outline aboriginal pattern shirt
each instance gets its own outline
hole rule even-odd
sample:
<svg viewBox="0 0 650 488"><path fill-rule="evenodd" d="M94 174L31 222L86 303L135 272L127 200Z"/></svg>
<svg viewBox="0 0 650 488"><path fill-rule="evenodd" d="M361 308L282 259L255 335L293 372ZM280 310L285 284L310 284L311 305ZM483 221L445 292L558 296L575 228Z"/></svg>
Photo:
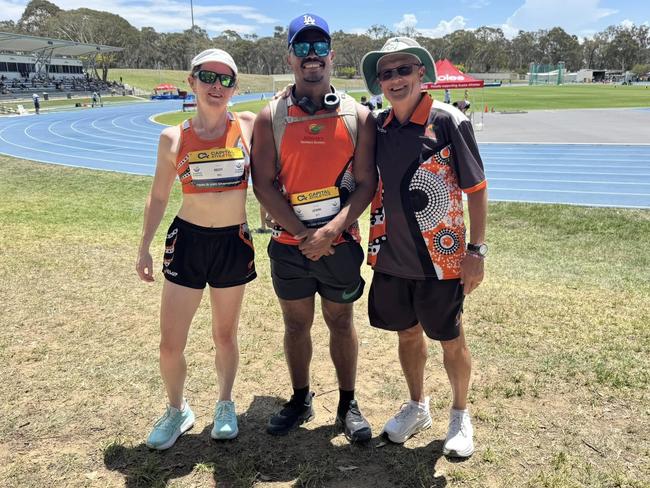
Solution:
<svg viewBox="0 0 650 488"><path fill-rule="evenodd" d="M380 176L378 189L371 206L370 236L368 251L368 262L375 271L408 279L454 279L460 277L460 266L466 250L462 192L471 193L484 189L487 185L482 162L469 119L453 106L433 100L427 93L423 93L421 100L409 120L402 125L389 109L378 115L376 163Z"/></svg>

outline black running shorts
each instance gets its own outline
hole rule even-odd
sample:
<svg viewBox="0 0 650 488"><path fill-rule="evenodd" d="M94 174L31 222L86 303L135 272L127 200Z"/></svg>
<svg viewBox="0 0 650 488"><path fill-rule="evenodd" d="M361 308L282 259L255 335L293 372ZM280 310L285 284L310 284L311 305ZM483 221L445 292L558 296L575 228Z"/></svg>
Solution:
<svg viewBox="0 0 650 488"><path fill-rule="evenodd" d="M196 225L175 217L169 228L166 239L162 270L165 278L174 283L191 288L204 289L206 284L214 288L232 287L247 283L256 277L254 262L254 249L251 235L246 223L227 227L209 228Z"/></svg>
<svg viewBox="0 0 650 488"><path fill-rule="evenodd" d="M277 296L284 300L296 300L309 297L317 293L322 297L333 302L342 303L352 303L362 296L365 283L360 274L360 268L363 261L363 250L357 242L346 242L335 246L335 254L321 257L318 261L311 261L303 255L297 246L279 243L272 239L267 248L271 263L272 282Z"/></svg>
<svg viewBox="0 0 650 488"><path fill-rule="evenodd" d="M369 295L368 307L370 324L375 327L393 331L405 330L420 323L427 336L432 339L442 341L456 339L460 334L460 329L464 298L463 287L460 283L460 279L439 280L435 278L429 278L422 280L406 279L378 272L374 272Z"/></svg>

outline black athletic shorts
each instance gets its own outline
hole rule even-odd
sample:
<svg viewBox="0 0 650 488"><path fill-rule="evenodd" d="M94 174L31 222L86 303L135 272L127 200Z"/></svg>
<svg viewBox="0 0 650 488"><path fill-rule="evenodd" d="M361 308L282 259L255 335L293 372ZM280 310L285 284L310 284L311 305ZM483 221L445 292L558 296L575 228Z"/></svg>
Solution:
<svg viewBox="0 0 650 488"><path fill-rule="evenodd" d="M440 280L433 278L422 280L407 279L393 276L378 272L374 272L369 295L368 307L370 324L375 327L393 331L405 330L420 323L428 337L435 340L443 341L455 339L460 335L460 329L464 298L463 287L460 283L460 279Z"/></svg>
<svg viewBox="0 0 650 488"><path fill-rule="evenodd" d="M246 223L227 227L209 228L196 225L175 217L169 228L166 239L162 270L166 279L180 285L197 289L204 289L206 284L214 288L232 287L247 283L256 277L253 241Z"/></svg>
<svg viewBox="0 0 650 488"><path fill-rule="evenodd" d="M283 300L295 300L309 297L317 293L322 297L333 302L342 303L352 303L362 296L365 283L360 274L360 268L363 261L363 250L357 242L346 242L335 246L335 254L321 257L318 261L311 261L303 255L297 246L279 243L272 238L268 248L271 265L272 281L276 295Z"/></svg>

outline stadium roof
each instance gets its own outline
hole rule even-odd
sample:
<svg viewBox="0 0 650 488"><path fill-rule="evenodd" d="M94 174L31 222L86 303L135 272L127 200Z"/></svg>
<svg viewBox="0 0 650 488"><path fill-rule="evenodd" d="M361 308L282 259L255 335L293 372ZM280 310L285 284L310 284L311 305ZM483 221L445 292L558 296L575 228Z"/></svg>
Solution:
<svg viewBox="0 0 650 488"><path fill-rule="evenodd" d="M52 51L52 55L71 56L77 56L94 53L101 53L122 51L123 48L109 46L96 44L88 44L65 40L39 37L12 33L0 32L0 51L18 52L31 53L45 50Z"/></svg>

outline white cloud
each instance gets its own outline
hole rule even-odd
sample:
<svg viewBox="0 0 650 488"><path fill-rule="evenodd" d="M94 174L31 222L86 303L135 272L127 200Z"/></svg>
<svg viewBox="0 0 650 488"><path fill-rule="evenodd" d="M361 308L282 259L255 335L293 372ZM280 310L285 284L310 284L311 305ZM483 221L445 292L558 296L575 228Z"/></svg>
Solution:
<svg viewBox="0 0 650 488"><path fill-rule="evenodd" d="M497 26L501 28L503 32L505 37L509 39L512 39L518 35L520 29L516 28L509 24L503 24L499 26Z"/></svg>
<svg viewBox="0 0 650 488"><path fill-rule="evenodd" d="M177 32L191 28L191 16L190 3L185 0L140 0L136 3L132 0L106 0L96 5L89 5L88 0L54 0L55 4L65 10L81 8L92 8L113 13L121 16L137 28L152 27L159 32ZM193 7L195 24L207 30L210 35L214 36L227 29L234 30L241 34L253 34L266 25L280 23L277 19L267 16L254 7L235 5L214 5L208 4L202 5L194 0ZM24 10L28 0L0 0L0 9L5 19L19 20Z"/></svg>
<svg viewBox="0 0 650 488"><path fill-rule="evenodd" d="M466 19L462 16L456 16L448 21L442 20L435 28L422 28L417 30L426 37L437 38L442 37L457 30L463 30L467 29L466 24Z"/></svg>
<svg viewBox="0 0 650 488"><path fill-rule="evenodd" d="M441 20L437 26L431 28L427 27L421 27L416 29L418 33L424 36L434 38L442 37L457 30L466 29L466 19L462 16L458 15L449 20ZM407 29L415 28L418 23L417 17L413 14L403 14L402 20L394 25L397 31L403 31Z"/></svg>
<svg viewBox="0 0 650 488"><path fill-rule="evenodd" d="M480 9L486 7L490 5L490 0L462 0L463 6L464 4L467 8L476 9Z"/></svg>
<svg viewBox="0 0 650 488"><path fill-rule="evenodd" d="M402 20L399 22L394 24L395 29L398 31L403 31L409 29L415 28L418 22L417 17L413 14L403 14Z"/></svg>
<svg viewBox="0 0 650 488"><path fill-rule="evenodd" d="M20 19L25 9L26 3L23 1L0 0L0 12L2 12L2 20L12 20L16 21Z"/></svg>
<svg viewBox="0 0 650 488"><path fill-rule="evenodd" d="M509 29L532 31L540 29L546 29L559 26L569 32L573 32L583 29L588 29L597 21L617 13L617 10L600 7L601 0L525 0L524 4L513 13L506 23Z"/></svg>
<svg viewBox="0 0 650 488"><path fill-rule="evenodd" d="M352 34L363 35L367 34L368 28L358 27L353 28L349 29L345 32Z"/></svg>
<svg viewBox="0 0 650 488"><path fill-rule="evenodd" d="M634 26L635 24L634 22L628 19L624 19L624 20L620 22L620 25L625 28L628 29Z"/></svg>
<svg viewBox="0 0 650 488"><path fill-rule="evenodd" d="M234 31L240 35L249 34L253 34L257 32L257 26L243 24L221 23L214 24L210 23L198 23L197 21L197 25L206 30L210 33L218 33L222 32L226 30L230 30Z"/></svg>

